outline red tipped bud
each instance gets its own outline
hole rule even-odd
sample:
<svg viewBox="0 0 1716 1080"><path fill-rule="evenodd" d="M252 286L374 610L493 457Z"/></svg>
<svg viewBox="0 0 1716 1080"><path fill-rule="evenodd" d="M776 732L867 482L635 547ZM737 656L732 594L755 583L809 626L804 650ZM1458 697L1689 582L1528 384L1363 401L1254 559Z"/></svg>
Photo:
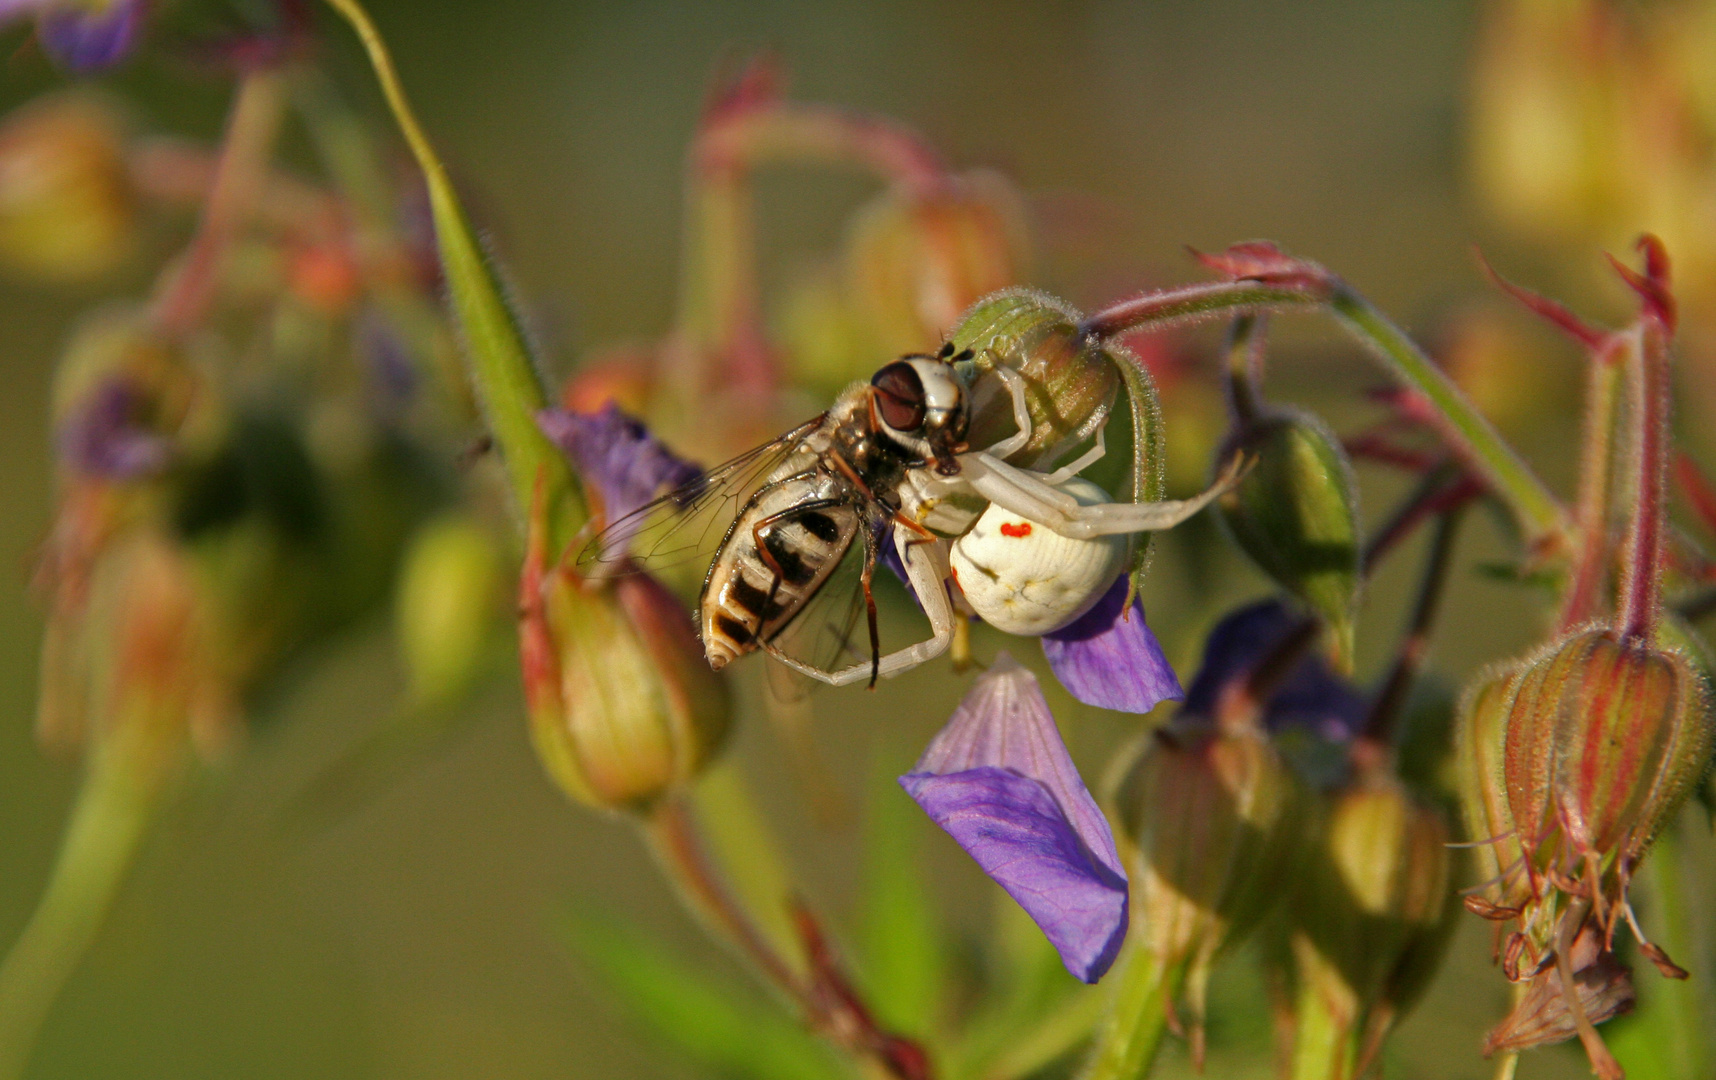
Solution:
<svg viewBox="0 0 1716 1080"><path fill-rule="evenodd" d="M598 808L639 811L695 777L718 750L729 725L730 703L725 682L709 669L688 612L672 594L651 577L638 572L600 583L582 579L568 567L544 568L540 522L535 525L521 585L521 657L535 748L551 776L572 798Z"/></svg>

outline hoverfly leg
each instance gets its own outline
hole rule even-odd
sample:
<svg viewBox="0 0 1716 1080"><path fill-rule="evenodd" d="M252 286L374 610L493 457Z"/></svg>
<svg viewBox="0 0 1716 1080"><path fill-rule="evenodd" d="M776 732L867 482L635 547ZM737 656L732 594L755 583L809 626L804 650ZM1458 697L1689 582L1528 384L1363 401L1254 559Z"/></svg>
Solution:
<svg viewBox="0 0 1716 1080"><path fill-rule="evenodd" d="M873 690L879 677L881 659L877 608L872 591L872 580L877 559L874 540L867 537L865 545L864 562L861 580L865 603L871 654L870 677L867 689Z"/></svg>

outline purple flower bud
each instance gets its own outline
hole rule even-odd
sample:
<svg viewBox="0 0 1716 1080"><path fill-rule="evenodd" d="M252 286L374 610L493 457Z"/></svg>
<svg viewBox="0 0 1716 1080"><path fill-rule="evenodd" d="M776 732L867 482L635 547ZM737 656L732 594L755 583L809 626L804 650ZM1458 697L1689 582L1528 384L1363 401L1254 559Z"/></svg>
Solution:
<svg viewBox="0 0 1716 1080"><path fill-rule="evenodd" d="M538 414L538 423L543 432L570 457L584 481L599 494L605 519L611 524L663 494L698 479L702 471L698 466L677 457L649 432L645 425L610 403L597 413L578 413L560 409L546 409Z"/></svg>
<svg viewBox="0 0 1716 1080"><path fill-rule="evenodd" d="M1034 676L1003 652L975 683L950 720L925 751L913 771L899 780L906 791L1038 924L1075 978L1094 984L1108 969L1118 952L1128 925L1128 887L1109 824L1077 773Z"/></svg>
<svg viewBox="0 0 1716 1080"><path fill-rule="evenodd" d="M91 74L118 64L128 56L136 42L144 20L146 5L143 0L114 0L102 7L89 7L62 4L50 6L38 17L38 37L44 50L57 64L75 74Z"/></svg>
<svg viewBox="0 0 1716 1080"><path fill-rule="evenodd" d="M96 387L64 420L57 436L61 460L72 470L90 476L119 481L139 479L160 471L165 465L170 451L166 440L140 423L145 406L144 394L132 380L114 376Z"/></svg>
<svg viewBox="0 0 1716 1080"><path fill-rule="evenodd" d="M1185 698L1185 711L1196 715L1213 717L1223 690L1235 680L1246 678L1294 630L1299 618L1279 601L1268 600L1242 608L1226 616L1214 629L1206 641L1203 662ZM1330 742L1346 742L1362 725L1369 705L1356 689L1333 673L1321 656L1311 652L1298 662L1270 697L1265 708L1265 725L1273 731L1299 726Z"/></svg>
<svg viewBox="0 0 1716 1080"><path fill-rule="evenodd" d="M1123 574L1091 609L1069 625L1041 636L1044 652L1058 680L1078 701L1104 708L1143 714L1163 700L1183 700L1186 694L1155 637L1146 624L1142 605L1136 600L1127 608L1128 578Z"/></svg>

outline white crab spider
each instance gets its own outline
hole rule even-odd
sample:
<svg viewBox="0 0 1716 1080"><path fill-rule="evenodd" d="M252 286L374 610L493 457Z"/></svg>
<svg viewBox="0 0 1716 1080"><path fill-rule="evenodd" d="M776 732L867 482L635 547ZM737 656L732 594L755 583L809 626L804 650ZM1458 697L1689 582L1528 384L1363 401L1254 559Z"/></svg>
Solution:
<svg viewBox="0 0 1716 1080"><path fill-rule="evenodd" d="M1074 461L1049 472L1010 465L1003 459L1028 445L1033 430L1021 375L1000 365L993 370L1009 389L1017 432L987 449L957 454L958 472L947 476L928 468L911 470L902 489L903 514L912 521L962 535L980 518L978 510L957 508L956 503L974 499L1073 541L1168 529L1189 518L1232 487L1240 473L1237 461L1206 491L1192 499L1141 503L1085 502L1058 488L1106 455L1101 425L1096 429L1093 447ZM919 536L906 527L894 528L896 549L932 630L932 638L881 657L873 670L881 677L893 676L943 654L953 640L955 617L945 584L951 573L951 541L926 530ZM766 644L763 651L800 673L833 686L870 680L873 666L868 661L827 673ZM1080 615L1091 603L1084 603L1070 617ZM1114 579L1110 575L1100 585L1105 590ZM962 522L953 529L944 528L951 522Z"/></svg>

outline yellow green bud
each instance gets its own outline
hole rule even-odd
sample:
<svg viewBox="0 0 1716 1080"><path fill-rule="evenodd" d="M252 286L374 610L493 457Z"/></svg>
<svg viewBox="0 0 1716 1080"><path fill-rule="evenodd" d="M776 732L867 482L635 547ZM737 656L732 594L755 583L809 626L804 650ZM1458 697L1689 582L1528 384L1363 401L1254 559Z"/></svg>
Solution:
<svg viewBox="0 0 1716 1080"><path fill-rule="evenodd" d="M502 571L491 533L469 517L450 513L424 524L409 542L400 575L395 608L396 626L414 700L423 703L446 701L466 689L479 671L499 608Z"/></svg>
<svg viewBox="0 0 1716 1080"><path fill-rule="evenodd" d="M1524 871L1521 844L1513 825L1503 774L1504 739L1508 707L1519 668L1515 666L1486 673L1467 690L1460 704L1455 736L1455 753L1459 792L1468 836L1472 843L1478 869L1477 879L1486 885L1479 897L1467 905L1490 917L1504 917L1523 906L1530 895L1529 880Z"/></svg>
<svg viewBox="0 0 1716 1080"><path fill-rule="evenodd" d="M1165 969L1185 968L1184 984L1192 1024L1194 1055L1201 1057L1205 993L1212 964L1225 949L1243 940L1283 892L1281 885L1303 826L1304 798L1295 778L1264 734L1250 730L1226 732L1199 721L1178 722L1143 736L1142 747L1119 781L1113 800L1134 890L1136 928L1156 962Z"/></svg>
<svg viewBox="0 0 1716 1080"><path fill-rule="evenodd" d="M599 808L640 812L696 776L718 749L729 727L730 703L725 681L709 668L688 611L666 588L644 573L632 573L607 582L586 581L564 565L544 570L540 523L535 525L521 585L521 656L534 745L549 774L571 798Z"/></svg>
<svg viewBox="0 0 1716 1080"><path fill-rule="evenodd" d="M1353 646L1353 621L1360 580L1356 487L1350 464L1338 441L1318 420L1300 412L1275 411L1250 421L1230 439L1217 458L1218 469L1241 452L1256 464L1218 503L1222 517L1240 546L1276 583L1311 607L1330 627L1337 665L1350 670Z"/></svg>
<svg viewBox="0 0 1716 1080"><path fill-rule="evenodd" d="M15 111L0 124L0 260L17 272L41 279L69 282L87 280L114 269L135 247L136 200L127 170L118 120L96 100L76 93L50 96Z"/></svg>
<svg viewBox="0 0 1716 1080"><path fill-rule="evenodd" d="M1336 1080L1360 1075L1390 1030L1422 993L1440 962L1457 907L1450 883L1449 831L1441 812L1412 795L1394 776L1373 769L1327 799L1321 826L1302 863L1292 907L1290 943L1304 1009L1308 995L1337 1032L1345 1051L1337 1056ZM1299 1047L1300 1055L1313 1051L1308 1045Z"/></svg>

